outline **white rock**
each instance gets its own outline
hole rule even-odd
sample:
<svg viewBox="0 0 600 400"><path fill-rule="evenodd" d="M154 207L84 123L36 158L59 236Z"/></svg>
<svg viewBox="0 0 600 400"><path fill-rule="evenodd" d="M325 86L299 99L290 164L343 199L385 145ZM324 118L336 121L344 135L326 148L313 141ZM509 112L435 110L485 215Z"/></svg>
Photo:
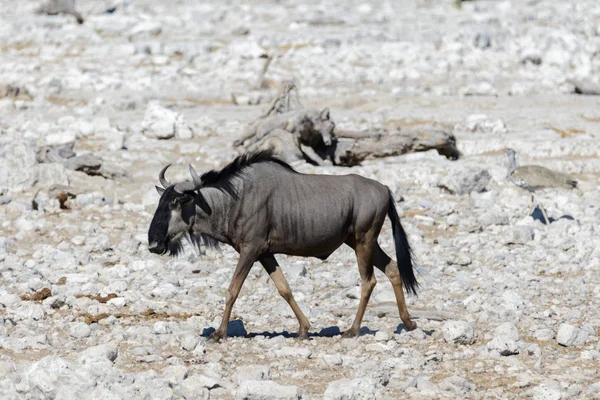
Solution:
<svg viewBox="0 0 600 400"><path fill-rule="evenodd" d="M585 343L589 335L589 333L581 329L575 327L569 324L562 323L559 327L557 335L557 340L558 344L568 347L581 345Z"/></svg>
<svg viewBox="0 0 600 400"><path fill-rule="evenodd" d="M567 393L568 397L575 398L577 398L583 392L583 388L580 385L576 384L571 384L567 390Z"/></svg>
<svg viewBox="0 0 600 400"><path fill-rule="evenodd" d="M361 290L359 286L354 286L352 287L351 287L345 291L345 295L347 298L354 299L360 299ZM340 283L339 280L338 283Z"/></svg>
<svg viewBox="0 0 600 400"><path fill-rule="evenodd" d="M12 305L21 301L19 297L17 295L9 293L5 293L7 294L1 294L0 297L0 305L4 307L8 307Z"/></svg>
<svg viewBox="0 0 600 400"><path fill-rule="evenodd" d="M151 291L151 295L156 298L165 299L169 299L174 297L181 291L176 286L169 282L161 282L158 286Z"/></svg>
<svg viewBox="0 0 600 400"><path fill-rule="evenodd" d="M537 386L531 390L531 395L533 400L559 400L562 398L562 394L559 388L557 386L559 385L551 385L544 384Z"/></svg>
<svg viewBox="0 0 600 400"><path fill-rule="evenodd" d="M14 312L15 318L18 321L37 321L45 319L45 312L42 305L29 302L21 302Z"/></svg>
<svg viewBox="0 0 600 400"><path fill-rule="evenodd" d="M62 165L57 163L43 164L37 164L35 154L35 146L30 142L23 140L19 140L8 137L0 141L0 183L0 188L17 189L29 188L36 184L47 186L54 183L59 184L68 185L69 181L66 170Z"/></svg>
<svg viewBox="0 0 600 400"><path fill-rule="evenodd" d="M9 360L4 360L0 359L0 376L6 377L11 375L15 373L16 372L15 363Z"/></svg>
<svg viewBox="0 0 600 400"><path fill-rule="evenodd" d="M117 308L124 307L127 303L126 299L122 297L117 297L108 301L106 304L110 306L117 307Z"/></svg>
<svg viewBox="0 0 600 400"><path fill-rule="evenodd" d="M199 375L193 375L185 379L181 385L175 388L174 392L186 399L195 400L208 400L210 395L209 394L209 390L204 385L204 380L199 379Z"/></svg>
<svg viewBox="0 0 600 400"><path fill-rule="evenodd" d="M460 222L460 217L458 214L454 213L447 217L446 222L449 226L455 226L459 224Z"/></svg>
<svg viewBox="0 0 600 400"><path fill-rule="evenodd" d="M596 396L593 398L597 398L598 395L600 395L600 382L597 382L592 384L588 386L588 391L591 395Z"/></svg>
<svg viewBox="0 0 600 400"><path fill-rule="evenodd" d="M85 237L81 235L76 235L71 238L71 243L78 246L83 245L85 242Z"/></svg>
<svg viewBox="0 0 600 400"><path fill-rule="evenodd" d="M68 130L62 130L58 132L47 135L44 141L46 145L60 145L74 142L76 139L76 132Z"/></svg>
<svg viewBox="0 0 600 400"><path fill-rule="evenodd" d="M385 330L379 330L381 331L377 331L375 335L375 340L378 341L382 342L386 342L390 340L391 336L389 332Z"/></svg>
<svg viewBox="0 0 600 400"><path fill-rule="evenodd" d="M169 382L169 384L173 386L181 384L189 375L189 368L183 365L171 365L163 370L162 377Z"/></svg>
<svg viewBox="0 0 600 400"><path fill-rule="evenodd" d="M539 328L541 329L537 329L532 336L538 340L542 340L542 341L554 339L555 335L553 330L550 328Z"/></svg>
<svg viewBox="0 0 600 400"><path fill-rule="evenodd" d="M507 227L506 244L525 244L533 240L534 236L534 230L531 226L526 226L516 225L518 226Z"/></svg>
<svg viewBox="0 0 600 400"><path fill-rule="evenodd" d="M77 131L79 137L85 137L89 136L93 134L95 130L94 124L91 122L83 120L79 120L70 126Z"/></svg>
<svg viewBox="0 0 600 400"><path fill-rule="evenodd" d="M2 395L3 400L15 400L19 399L19 394L18 394L16 386L13 381L7 378L5 379L0 378L0 392Z"/></svg>
<svg viewBox="0 0 600 400"><path fill-rule="evenodd" d="M594 350L585 350L587 351L582 351L580 356L582 360L600 360L600 351Z"/></svg>
<svg viewBox="0 0 600 400"><path fill-rule="evenodd" d="M511 355L518 354L518 349L515 341L507 337L501 336L495 336L487 345L488 350L492 351L496 351L503 356L507 356Z"/></svg>
<svg viewBox="0 0 600 400"><path fill-rule="evenodd" d="M524 307L525 303L524 299L520 295L515 292L511 290L506 290L508 291L503 292L502 296L503 304L506 309L513 310L519 309Z"/></svg>
<svg viewBox="0 0 600 400"><path fill-rule="evenodd" d="M491 133L496 134L506 133L507 129L505 123L500 119L494 120L490 118L484 114L474 114L467 117L465 125L467 130L471 132Z"/></svg>
<svg viewBox="0 0 600 400"><path fill-rule="evenodd" d="M287 346L275 351L275 354L279 357L295 357L310 358L312 352L309 348L305 347L293 347Z"/></svg>
<svg viewBox="0 0 600 400"><path fill-rule="evenodd" d="M95 381L81 369L75 368L72 364L57 356L46 356L31 366L26 373L25 379L30 388L30 392L33 398L67 398L68 393L82 393L90 391L95 384Z"/></svg>
<svg viewBox="0 0 600 400"><path fill-rule="evenodd" d="M375 399L379 390L379 385L376 380L369 378L359 378L351 380L346 378L334 381L328 384L323 397L324 400L342 400Z"/></svg>
<svg viewBox="0 0 600 400"><path fill-rule="evenodd" d="M183 335L182 335L179 340L181 347L185 350L189 351L193 351L196 347L199 342L199 336L195 334L191 333L187 333Z"/></svg>
<svg viewBox="0 0 600 400"><path fill-rule="evenodd" d="M172 331L171 327L169 323L165 321L158 321L154 323L153 328L154 332L157 334L168 334L172 332Z"/></svg>
<svg viewBox="0 0 600 400"><path fill-rule="evenodd" d="M335 354L324 354L323 359L327 365L342 365L343 363L343 359L341 355L342 354L337 353Z"/></svg>
<svg viewBox="0 0 600 400"><path fill-rule="evenodd" d="M143 134L149 137L160 139L168 139L175 137L182 139L190 139L193 133L191 129L186 123L182 115L163 107L156 101L151 101L148 104L143 121L141 125Z"/></svg>
<svg viewBox="0 0 600 400"><path fill-rule="evenodd" d="M494 191L487 191L485 192L473 192L470 194L471 200L471 204L476 207L489 209L493 207L496 203L496 195Z"/></svg>
<svg viewBox="0 0 600 400"><path fill-rule="evenodd" d="M474 343L475 340L473 326L472 328L471 324L465 321L446 321L443 326L442 330L445 341L449 343L459 344L463 344L465 345Z"/></svg>
<svg viewBox="0 0 600 400"><path fill-rule="evenodd" d="M589 324L585 324L581 326L581 329L587 332L591 336L595 336L596 334L595 329Z"/></svg>
<svg viewBox="0 0 600 400"><path fill-rule="evenodd" d="M307 276L307 270L305 266L304 265L294 264L296 265L291 265L285 269L284 273L291 279L294 279Z"/></svg>
<svg viewBox="0 0 600 400"><path fill-rule="evenodd" d="M84 322L79 322L72 324L69 330L69 333L71 337L78 339L84 338L90 336L91 332L91 330L89 326Z"/></svg>
<svg viewBox="0 0 600 400"><path fill-rule="evenodd" d="M29 385L40 390L45 395L51 396L55 391L60 375L68 373L70 369L67 363L59 357L53 356L48 356L33 364L27 373L27 377Z"/></svg>
<svg viewBox="0 0 600 400"><path fill-rule="evenodd" d="M94 251L107 251L111 249L111 245L110 238L105 234L99 234L99 235L86 238L86 244L93 247Z"/></svg>
<svg viewBox="0 0 600 400"><path fill-rule="evenodd" d="M520 338L519 333L516 327L513 323L507 322L505 322L497 327L494 331L494 335L497 336L502 336L512 340L515 342L519 340Z"/></svg>
<svg viewBox="0 0 600 400"><path fill-rule="evenodd" d="M470 194L472 192L481 192L485 190L491 178L490 173L485 169L477 167L469 167L456 173L447 175L438 180L437 186L447 190L448 191L453 194L462 195Z"/></svg>
<svg viewBox="0 0 600 400"><path fill-rule="evenodd" d="M252 380L245 380L240 386L237 391L236 396L236 400L294 400L302 398L302 390L295 386L285 386L269 380L258 381Z"/></svg>
<svg viewBox="0 0 600 400"><path fill-rule="evenodd" d="M474 385L463 378L458 376L451 376L444 379L439 383L439 387L443 390L448 391L455 393L466 393L475 390L475 385Z"/></svg>
<svg viewBox="0 0 600 400"><path fill-rule="evenodd" d="M238 385L247 380L258 381L270 380L270 367L267 365L247 365L238 367L235 375L235 380Z"/></svg>
<svg viewBox="0 0 600 400"><path fill-rule="evenodd" d="M78 363L85 365L101 364L110 363L114 362L118 355L118 348L116 344L104 344L96 346L90 347L81 352L78 358Z"/></svg>
<svg viewBox="0 0 600 400"><path fill-rule="evenodd" d="M221 386L220 382L218 378L213 376L204 375L198 374L200 375L194 375L193 377L196 383L210 390L211 389L217 388Z"/></svg>

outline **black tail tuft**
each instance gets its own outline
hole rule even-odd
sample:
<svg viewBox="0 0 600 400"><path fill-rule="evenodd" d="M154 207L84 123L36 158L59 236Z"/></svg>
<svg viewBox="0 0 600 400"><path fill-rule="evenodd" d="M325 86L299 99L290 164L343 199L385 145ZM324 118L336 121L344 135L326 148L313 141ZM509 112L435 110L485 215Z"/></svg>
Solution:
<svg viewBox="0 0 600 400"><path fill-rule="evenodd" d="M417 288L419 285L414 273L412 259L412 252L405 232L402 226L395 206L395 202L392 194L390 191L388 216L391 220L396 252L397 263L402 281L405 288L408 293L417 294Z"/></svg>

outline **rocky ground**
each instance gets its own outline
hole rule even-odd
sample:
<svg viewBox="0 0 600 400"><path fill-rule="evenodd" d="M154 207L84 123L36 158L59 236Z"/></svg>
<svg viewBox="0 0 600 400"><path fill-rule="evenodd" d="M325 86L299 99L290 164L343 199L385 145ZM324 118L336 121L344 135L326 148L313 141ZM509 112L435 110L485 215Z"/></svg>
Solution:
<svg viewBox="0 0 600 400"><path fill-rule="evenodd" d="M296 2L236 2L83 1L76 3L86 22L80 26L72 16L36 15L37 1L6 0L0 18L0 393L2 399L40 398L345 399L446 398L600 398L600 318L600 231L600 97L574 95L575 87L595 87L600 75L600 4L596 1L474 1L457 8L454 1ZM238 255L229 248L197 254L191 249L177 260L148 253L146 234L158 197L153 187L161 166L173 162L168 179L185 179L190 161L198 171L222 167L236 155L231 144L254 118L260 115L284 79L295 79L306 106L329 107L338 128L393 130L423 125L452 130L463 158L452 162L432 151L367 162L352 168L294 165L300 172L333 174L358 173L391 186L418 262L419 297L409 297L409 308L420 328L407 333L398 317L391 285L381 273L358 339L341 339L338 334L351 324L358 302L359 278L353 252L343 247L326 261L278 256L298 301L313 325L311 341L294 339L297 322L260 267L252 271L235 306L229 339L215 345L205 338L220 321L225 293ZM537 195L555 222L547 226L529 215L529 195L506 180L506 147L517 149L523 164L538 164L573 175L579 182L578 190L551 189ZM394 246L387 221L378 242L390 255ZM267 56L274 57L263 79L259 76Z"/></svg>

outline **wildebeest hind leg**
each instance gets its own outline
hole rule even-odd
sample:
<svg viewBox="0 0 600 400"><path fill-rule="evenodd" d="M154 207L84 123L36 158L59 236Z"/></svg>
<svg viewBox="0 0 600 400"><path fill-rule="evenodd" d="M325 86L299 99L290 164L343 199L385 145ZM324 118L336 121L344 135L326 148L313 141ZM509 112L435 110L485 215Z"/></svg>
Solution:
<svg viewBox="0 0 600 400"><path fill-rule="evenodd" d="M290 306L295 315L298 320L300 326L298 334L299 339L308 339L308 331L310 327L310 323L296 302L286 279L278 263L273 254L267 254L260 257L259 260L273 281L279 293L286 301Z"/></svg>
<svg viewBox="0 0 600 400"><path fill-rule="evenodd" d="M418 326L410 319L410 315L407 308L398 267L397 263L393 260L382 250L378 244L376 244L373 255L373 264L387 276L391 282L394 291L401 320L409 331L414 329Z"/></svg>
<svg viewBox="0 0 600 400"><path fill-rule="evenodd" d="M246 278L256 259L255 257L244 253L240 253L240 257L226 295L226 304L221 323L218 329L209 336L209 340L218 341L227 335L227 327L230 319L233 306L238 296L242 286Z"/></svg>
<svg viewBox="0 0 600 400"><path fill-rule="evenodd" d="M373 246L374 240L365 240L364 242L356 243L355 248L361 281L361 296L356 317L352 325L343 335L344 338L354 337L358 335L360 331L360 327L369 299L372 292L376 284L376 279L374 275L374 270L372 262Z"/></svg>

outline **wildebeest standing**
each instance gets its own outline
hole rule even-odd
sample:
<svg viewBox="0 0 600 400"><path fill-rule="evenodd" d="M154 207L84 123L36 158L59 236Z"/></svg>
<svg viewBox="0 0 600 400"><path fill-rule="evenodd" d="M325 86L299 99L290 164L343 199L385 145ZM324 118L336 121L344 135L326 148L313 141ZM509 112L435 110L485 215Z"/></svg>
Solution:
<svg viewBox="0 0 600 400"><path fill-rule="evenodd" d="M281 296L288 302L299 322L299 338L307 338L310 323L298 306L274 254L282 254L325 259L344 243L355 250L361 279L361 297L356 317L351 327L344 334L344 338L358 335L362 319L371 293L376 283L373 266L383 271L392 283L401 319L408 329L416 329L416 324L411 321L402 289L403 281L408 292L416 293L417 283L413 270L410 247L396 210L389 188L375 181L354 174L338 176L300 174L267 151L240 156L220 171L210 171L199 177L190 164L192 180L173 184L169 183L164 176L167 166L158 175L163 188L157 187L161 197L148 233L149 251L159 254L176 254L182 249L182 239L187 238L199 246L201 242L209 245L221 242L230 245L241 254L226 296L226 305L221 324L211 337L215 341L225 336L232 309L244 281L254 263L259 261L270 276ZM378 246L377 239L387 214L391 220L398 263L394 261Z"/></svg>

